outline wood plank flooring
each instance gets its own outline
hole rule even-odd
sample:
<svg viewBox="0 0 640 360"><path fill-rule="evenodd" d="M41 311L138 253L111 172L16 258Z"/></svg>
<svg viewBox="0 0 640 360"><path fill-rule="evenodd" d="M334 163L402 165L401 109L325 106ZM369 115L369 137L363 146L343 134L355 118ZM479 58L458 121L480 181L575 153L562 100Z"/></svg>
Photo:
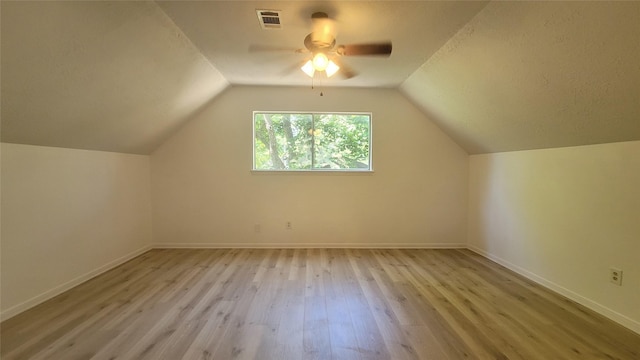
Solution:
<svg viewBox="0 0 640 360"><path fill-rule="evenodd" d="M467 250L263 249L226 249L206 250L167 249L151 251L1 324L1 359L389 359L640 359L640 336L583 307Z"/></svg>

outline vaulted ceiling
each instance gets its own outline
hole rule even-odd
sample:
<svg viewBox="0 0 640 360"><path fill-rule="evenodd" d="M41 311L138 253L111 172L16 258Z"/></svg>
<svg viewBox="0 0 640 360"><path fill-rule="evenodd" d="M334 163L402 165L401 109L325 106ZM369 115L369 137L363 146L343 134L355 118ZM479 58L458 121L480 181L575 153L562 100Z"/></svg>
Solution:
<svg viewBox="0 0 640 360"><path fill-rule="evenodd" d="M369 2L289 1L157 1L41 2L1 1L1 92L2 142L149 154L229 85L310 86L310 79L296 68L308 55L295 53L311 27L310 13L323 10L338 23L338 43L393 41L393 53L389 58L347 57L342 61L358 74L354 78L317 79L325 86L397 88L469 153L479 153L640 140L640 2L529 2L373 1ZM281 10L282 29L264 30L259 26L256 9Z"/></svg>

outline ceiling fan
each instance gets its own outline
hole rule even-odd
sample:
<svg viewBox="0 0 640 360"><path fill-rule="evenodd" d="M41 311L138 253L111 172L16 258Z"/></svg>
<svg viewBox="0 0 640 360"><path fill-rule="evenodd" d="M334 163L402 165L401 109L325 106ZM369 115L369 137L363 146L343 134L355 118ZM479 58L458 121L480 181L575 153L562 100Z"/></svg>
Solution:
<svg viewBox="0 0 640 360"><path fill-rule="evenodd" d="M355 72L350 69L337 58L344 56L380 56L389 57L392 51L392 46L391 42L340 45L336 45L336 30L335 21L329 18L327 14L323 12L316 12L311 15L312 23L312 31L305 37L304 42L305 48L295 50L296 53L311 53L311 58L307 60L300 69L313 79L315 72L325 72L328 78L332 76L340 70L340 74L346 78L350 78L355 76Z"/></svg>
<svg viewBox="0 0 640 360"><path fill-rule="evenodd" d="M329 78L339 71L342 65L343 70L341 73L344 77L349 78L355 76L355 73L337 59L337 57L346 56L390 56L392 50L392 46L391 42L360 44L336 45L336 30L335 21L329 18L327 14L323 12L316 12L311 15L312 23L312 32L306 36L304 40L305 49L297 50L302 53L308 52L312 54L312 58L306 62L300 69L312 78L316 71L320 72L324 71Z"/></svg>

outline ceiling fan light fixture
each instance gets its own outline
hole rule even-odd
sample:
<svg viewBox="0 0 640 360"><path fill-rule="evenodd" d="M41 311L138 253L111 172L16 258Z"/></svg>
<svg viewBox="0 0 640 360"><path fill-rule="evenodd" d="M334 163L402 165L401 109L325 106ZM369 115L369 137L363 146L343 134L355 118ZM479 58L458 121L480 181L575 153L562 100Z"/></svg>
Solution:
<svg viewBox="0 0 640 360"><path fill-rule="evenodd" d="M337 64L330 60L329 60L328 64L325 70L326 72L327 77L330 77L336 73L340 68Z"/></svg>
<svg viewBox="0 0 640 360"><path fill-rule="evenodd" d="M310 77L313 77L315 72L315 70L313 64L311 60L308 60L301 68L301 70Z"/></svg>
<svg viewBox="0 0 640 360"><path fill-rule="evenodd" d="M340 68L336 63L331 60L329 60L325 53L318 53L312 59L307 61L301 68L302 71L310 77L313 77L316 71L321 72L325 70L327 77L330 77L336 73Z"/></svg>
<svg viewBox="0 0 640 360"><path fill-rule="evenodd" d="M325 53L319 52L319 53L315 54L312 60L313 66L313 68L317 71L324 71L327 67L329 63L329 60Z"/></svg>

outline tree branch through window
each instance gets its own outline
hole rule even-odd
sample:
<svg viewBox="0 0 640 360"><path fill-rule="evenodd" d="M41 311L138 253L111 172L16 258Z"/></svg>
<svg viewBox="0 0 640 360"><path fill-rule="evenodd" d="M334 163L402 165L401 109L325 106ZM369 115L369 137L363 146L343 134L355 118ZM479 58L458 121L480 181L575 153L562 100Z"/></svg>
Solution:
<svg viewBox="0 0 640 360"><path fill-rule="evenodd" d="M294 113L254 112L254 170L283 170L287 171L306 170L331 170L354 171L371 170L371 114L363 113Z"/></svg>

